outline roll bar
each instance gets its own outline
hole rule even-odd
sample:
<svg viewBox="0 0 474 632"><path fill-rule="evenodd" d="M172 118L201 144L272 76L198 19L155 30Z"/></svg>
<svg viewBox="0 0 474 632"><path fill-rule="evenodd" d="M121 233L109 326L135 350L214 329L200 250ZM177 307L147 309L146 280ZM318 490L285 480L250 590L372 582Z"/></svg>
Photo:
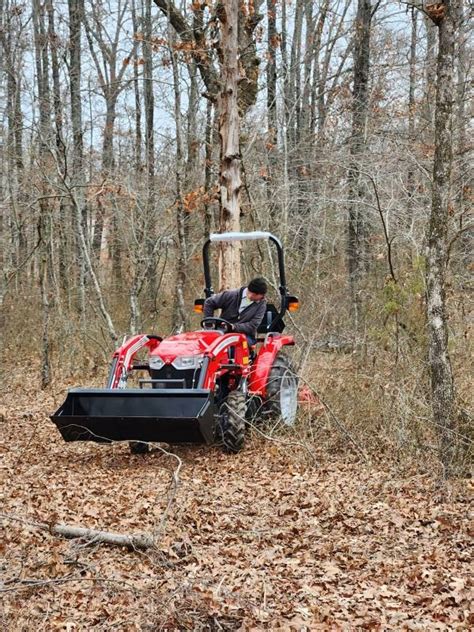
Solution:
<svg viewBox="0 0 474 632"><path fill-rule="evenodd" d="M237 232L217 233L211 234L208 240L204 243L202 252L203 260L205 282L205 286L204 290L206 298L210 297L214 292L212 285L209 260L209 248L211 243L269 239L274 244L277 250L279 274L280 283L279 287L280 299L280 308L278 314L269 326L267 330L272 331L272 326L278 322L283 316L287 308L287 302L288 290L286 284L286 278L284 262L284 253L281 241L271 233L262 231L254 231L252 232Z"/></svg>

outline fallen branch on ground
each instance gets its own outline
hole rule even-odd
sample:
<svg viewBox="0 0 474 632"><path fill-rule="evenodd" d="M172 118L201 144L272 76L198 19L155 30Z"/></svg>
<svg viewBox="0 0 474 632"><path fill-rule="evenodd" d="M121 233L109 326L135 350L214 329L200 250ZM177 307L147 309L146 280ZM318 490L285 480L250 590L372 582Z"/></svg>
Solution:
<svg viewBox="0 0 474 632"><path fill-rule="evenodd" d="M4 514L0 514L0 518L23 523L38 529L68 538L80 538L86 540L87 544L103 543L118 546L123 546L132 549L146 549L151 548L154 544L154 539L149 535L145 533L129 534L121 534L105 531L61 524L56 524L50 525L46 523L42 523L30 521L17 517Z"/></svg>

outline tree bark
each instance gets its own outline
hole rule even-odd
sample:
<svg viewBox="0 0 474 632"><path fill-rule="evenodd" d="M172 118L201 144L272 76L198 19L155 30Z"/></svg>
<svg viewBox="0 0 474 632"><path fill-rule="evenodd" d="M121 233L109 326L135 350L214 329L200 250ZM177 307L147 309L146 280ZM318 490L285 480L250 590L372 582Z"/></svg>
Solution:
<svg viewBox="0 0 474 632"><path fill-rule="evenodd" d="M215 123L214 112L214 105L209 99L206 106L205 152L205 173L204 177L205 203L204 214L205 212L204 223L204 239L208 239L214 224L213 211L214 204L212 200L214 196L212 191L213 183L213 158L214 136Z"/></svg>
<svg viewBox="0 0 474 632"><path fill-rule="evenodd" d="M145 119L145 150L147 193L145 211L145 224L149 224L155 212L156 201L155 162L155 120L154 116L155 108L152 39L153 35L151 5L151 0L146 0L144 5L143 26L144 39L142 51L144 64L143 69L143 95ZM152 292L156 292L157 283L154 245L152 240L147 239L146 244L147 256L152 260L149 269L148 284ZM144 236L146 240L148 231L146 228Z"/></svg>
<svg viewBox="0 0 474 632"><path fill-rule="evenodd" d="M277 81L276 58L276 50L278 43L277 21L276 17L277 9L277 5L276 0L267 0L267 18L268 22L267 49L267 56L268 58L266 71L267 85L267 149L268 171L266 181L266 190L268 206L272 224L276 219L276 211L277 207L275 190L276 184L277 155L278 147L277 120Z"/></svg>
<svg viewBox="0 0 474 632"><path fill-rule="evenodd" d="M426 31L425 78L424 103L424 109L423 107L426 128L425 137L426 142L431 142L433 133L435 100L436 80L436 27L432 20L425 14L424 19Z"/></svg>
<svg viewBox="0 0 474 632"><path fill-rule="evenodd" d="M84 190L83 132L82 115L81 83L82 61L81 33L84 7L83 0L68 0L69 22L69 83L71 106L71 123L73 139L72 158L72 163L70 171L70 186L75 195L73 200L75 232L75 253L77 264L78 308L79 313L82 317L85 312L85 258L84 247L88 247L86 238L83 245L80 235L86 235L87 218L85 205Z"/></svg>
<svg viewBox="0 0 474 632"><path fill-rule="evenodd" d="M459 27L456 51L457 75L456 104L456 157L454 171L457 175L456 182L456 211L457 223L460 236L457 248L460 257L456 257L458 271L463 275L469 272L473 259L473 253L474 229L469 224L471 219L470 214L469 194L472 182L471 154L468 150L468 131L469 117L466 113L466 103L468 99L468 72L470 59L468 53L468 16L465 6L464 0L460 0L458 4L458 12L457 19Z"/></svg>
<svg viewBox="0 0 474 632"><path fill-rule="evenodd" d="M12 10L10 3L6 2L3 8L2 19L0 27L0 40L2 47L1 71L6 74L6 104L7 134L5 147L6 153L6 177L5 188L11 200L11 211L2 218L4 222L3 229L6 241L11 242L10 257L6 257L8 250L4 248L2 266L2 271L10 268L17 269L25 259L27 247L22 206L23 189L22 184L24 167L23 148L23 116L21 106L21 78L22 52L18 40L21 24L19 16ZM7 289L4 285L2 296Z"/></svg>
<svg viewBox="0 0 474 632"><path fill-rule="evenodd" d="M238 15L239 5L238 0L224 0L219 10L219 20L221 24L222 42L222 83L218 98L219 120L219 131L221 146L220 187L220 232L240 231L241 157L240 153L239 132L238 86L240 77L238 63ZM221 243L219 265L221 289L241 286L240 250L240 242Z"/></svg>
<svg viewBox="0 0 474 632"><path fill-rule="evenodd" d="M41 364L41 387L45 388L50 382L51 369L49 332L50 306L48 296L50 289L50 275L49 264L51 255L50 250L51 244L50 233L51 211L48 199L51 162L51 155L49 145L52 133L51 122L49 75L48 40L46 36L45 15L44 5L38 0L33 0L33 19L36 71L38 92L39 118L38 158L37 163L40 181L39 187L40 191L39 212L37 223L40 247L39 254L39 280L41 300L42 327Z"/></svg>
<svg viewBox="0 0 474 632"><path fill-rule="evenodd" d="M349 208L347 254L349 279L351 298L352 317L355 331L359 329L362 317L361 282L367 262L367 224L362 203L366 194L365 187L360 174L360 163L366 149L369 96L370 34L372 15L372 9L371 0L358 0L358 8L355 23L355 38L353 84L352 129L350 144L351 163L349 170Z"/></svg>
<svg viewBox="0 0 474 632"><path fill-rule="evenodd" d="M286 82L285 99L287 103L286 110L288 113L288 143L290 155L294 152L300 137L300 120L301 98L301 43L303 19L303 5L304 0L296 0L296 11L294 21L293 36L290 57L290 65L288 74L286 78ZM298 161L293 154L292 159L293 164Z"/></svg>
<svg viewBox="0 0 474 632"><path fill-rule="evenodd" d="M141 120L142 116L141 107L141 100L139 76L139 59L137 51L136 49L133 58L133 79L135 108L135 169L138 177L141 171L142 163L142 124ZM132 21L134 33L139 33L138 19L136 9L135 0L132 0L131 5L131 9Z"/></svg>
<svg viewBox="0 0 474 632"><path fill-rule="evenodd" d="M48 38L51 55L51 66L53 97L53 106L55 134L56 156L57 167L62 181L66 177L67 165L66 145L64 141L63 124L63 112L60 75L60 68L58 54L59 39L55 30L55 22L53 4L52 0L47 0L46 5L48 16ZM71 206L67 204L65 198L61 197L59 204L59 215L55 229L58 233L58 268L60 288L56 288L57 293L60 289L63 296L67 296L69 283L67 272L70 262L71 241L70 237L72 228L70 217Z"/></svg>
<svg viewBox="0 0 474 632"><path fill-rule="evenodd" d="M416 107L415 95L416 83L417 53L417 11L412 10L410 51L409 62L409 83L408 106L408 140L410 147L413 152L415 143ZM414 206L413 201L415 190L415 170L412 162L407 169L407 208L405 221L403 223L408 229L412 223Z"/></svg>
<svg viewBox="0 0 474 632"><path fill-rule="evenodd" d="M431 388L433 419L435 426L439 430L441 459L447 477L451 474L454 463L454 385L448 345L448 322L446 310L446 283L445 279L447 259L448 233L448 219L450 204L450 185L453 149L452 121L454 90L453 80L456 18L460 0L445 0L441 15L437 14L434 20L438 28L438 52L436 76L435 135L435 150L433 166L433 180L431 213L428 233L427 286L427 319L429 338L429 361L431 373Z"/></svg>
<svg viewBox="0 0 474 632"><path fill-rule="evenodd" d="M168 28L168 35L173 74L174 104L176 139L176 222L178 241L176 287L174 311L174 324L178 330L187 328L187 314L184 295L186 282L186 271L187 255L186 232L185 226L186 216L183 199L184 161L182 130L181 102L178 64L174 47L174 40L171 28Z"/></svg>

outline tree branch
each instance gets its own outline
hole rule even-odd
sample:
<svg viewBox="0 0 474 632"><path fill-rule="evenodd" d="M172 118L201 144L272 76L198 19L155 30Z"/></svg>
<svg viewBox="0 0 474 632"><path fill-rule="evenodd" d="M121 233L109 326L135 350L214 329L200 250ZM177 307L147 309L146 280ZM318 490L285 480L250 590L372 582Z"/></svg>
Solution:
<svg viewBox="0 0 474 632"><path fill-rule="evenodd" d="M30 521L19 517L1 513L0 518L25 524L34 528L44 531L48 531L55 535L60 535L69 538L80 538L88 540L88 544L103 543L119 546L124 546L134 550L151 548L154 543L153 537L145 533L129 534L121 534L105 531L61 524L60 523L51 525L34 521Z"/></svg>
<svg viewBox="0 0 474 632"><path fill-rule="evenodd" d="M154 0L155 5L159 8L163 15L168 18L172 26L183 42L187 42L193 44L192 54L195 60L206 88L207 92L206 97L213 101L216 100L219 88L219 82L218 77L212 65L212 61L205 45L205 39L200 29L194 31L180 11L175 6L171 0ZM198 32L200 37L195 37ZM199 47L194 46L199 43Z"/></svg>

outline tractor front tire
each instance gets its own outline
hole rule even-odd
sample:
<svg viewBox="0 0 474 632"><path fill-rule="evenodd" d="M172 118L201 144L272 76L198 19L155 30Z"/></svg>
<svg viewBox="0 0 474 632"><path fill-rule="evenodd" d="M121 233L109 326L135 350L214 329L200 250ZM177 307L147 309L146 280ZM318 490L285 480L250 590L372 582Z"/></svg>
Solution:
<svg viewBox="0 0 474 632"><path fill-rule="evenodd" d="M240 391L235 390L230 392L221 407L219 418L219 428L224 450L230 453L237 453L243 448L245 436L245 420L247 405L245 394Z"/></svg>
<svg viewBox="0 0 474 632"><path fill-rule="evenodd" d="M266 411L273 417L281 418L282 422L288 426L293 426L296 419L298 399L298 377L292 364L290 359L283 353L279 352L276 356L275 360L270 371L269 378L267 385L267 398L265 406Z"/></svg>
<svg viewBox="0 0 474 632"><path fill-rule="evenodd" d="M150 448L149 444L145 442L135 441L130 441L129 444L130 452L133 454L145 454L149 452Z"/></svg>

